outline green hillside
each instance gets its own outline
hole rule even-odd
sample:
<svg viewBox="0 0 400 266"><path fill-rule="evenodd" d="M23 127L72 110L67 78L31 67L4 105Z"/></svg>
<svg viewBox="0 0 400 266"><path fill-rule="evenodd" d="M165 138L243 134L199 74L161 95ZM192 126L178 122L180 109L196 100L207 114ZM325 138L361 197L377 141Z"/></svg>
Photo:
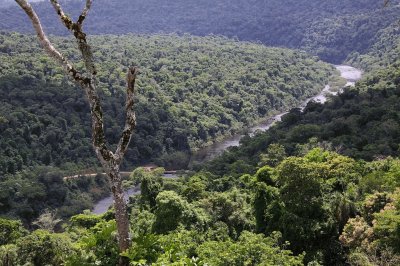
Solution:
<svg viewBox="0 0 400 266"><path fill-rule="evenodd" d="M102 172L92 149L89 110L84 94L40 48L34 35L29 35L31 26L22 12L15 7L3 8L0 1L0 265L135 266L273 266L277 265L294 266L399 266L400 262L400 42L399 35L400 1L393 0L383 9L383 1L365 0L213 0L108 0L95 0L88 20L89 38L98 68L98 90L104 104L106 136L113 147L118 140L124 120L125 72L130 65L137 65L140 69L135 98L137 126L122 169L134 171L125 177L121 185L132 193L127 204L129 249L120 246L121 213L112 208L99 216L90 212L96 202L115 191L115 182L108 182ZM239 147L232 147L211 161L196 164L172 178L165 175L165 169L186 169L194 150L230 135L246 132L251 125L289 108L293 108L267 131L241 138ZM294 108L307 98L318 93L327 84L341 84L335 67L319 60L348 64L364 70L363 78L353 87L347 87L323 103L309 102L305 109ZM50 3L34 4L53 42L72 61L76 61L78 52L72 39L64 38ZM85 1L65 0L66 9L76 15ZM151 162L166 168L138 167ZM266 44L287 48L270 48Z"/></svg>
<svg viewBox="0 0 400 266"><path fill-rule="evenodd" d="M257 44L239 42L219 37L202 38L190 36L163 35L149 36L110 36L90 38L99 68L99 86L105 105L107 136L113 145L118 140L123 122L122 108L124 101L125 71L129 65L136 64L141 68L136 107L138 118L137 130L126 158L126 166L138 165L152 160L161 165L177 168L185 167L191 151L216 139L239 131L276 111L293 107L306 98L319 92L335 72L333 67L303 53L286 49L270 48ZM51 165L60 167L71 162L83 166L97 164L90 142L90 123L88 107L82 91L69 82L60 68L42 52L34 37L13 33L5 33L0 36L0 95L0 132L1 136L0 173L13 173L29 165ZM73 59L75 51L73 42L67 39L53 38L61 49Z"/></svg>
<svg viewBox="0 0 400 266"><path fill-rule="evenodd" d="M294 0L174 0L167 1L159 0L99 0L94 2L86 27L89 33L94 34L158 33L189 33L202 36L213 34L236 37L240 40L259 41L267 45L304 49L316 55L329 62L340 63L352 52L364 53L374 41L378 31L388 26L400 18L399 0L393 0L388 7L383 8L383 0L340 0L336 1ZM31 32L31 27L24 13L15 6L8 9L0 9L0 29L27 32ZM58 20L50 4L46 1L37 6L38 12L44 23L46 29L53 34L66 34L65 29L58 23L53 22ZM83 1L73 1L66 1L65 9L76 17L83 6Z"/></svg>
<svg viewBox="0 0 400 266"><path fill-rule="evenodd" d="M242 139L240 148L233 148L220 157L209 163L207 169L213 172L220 174L229 172L242 173L247 171L258 164L262 158L269 154L273 156L274 149L269 151L268 147L272 144L278 144L283 146L284 153L290 155L300 155L309 149L315 147L321 147L332 150L353 158L368 160L390 156L399 156L400 128L398 121L400 106L400 94L399 71L397 65L371 75L357 84L355 88L349 88L325 104L311 103L305 108L304 112L294 109L282 118L282 121L268 131L257 135L253 138L246 137Z"/></svg>
<svg viewBox="0 0 400 266"><path fill-rule="evenodd" d="M397 21L388 27L379 31L375 41L371 47L367 50L365 54L361 54L356 52L351 54L347 60L348 63L359 67L369 72L373 72L375 70L380 70L384 69L393 64L399 61L400 47L400 26Z"/></svg>

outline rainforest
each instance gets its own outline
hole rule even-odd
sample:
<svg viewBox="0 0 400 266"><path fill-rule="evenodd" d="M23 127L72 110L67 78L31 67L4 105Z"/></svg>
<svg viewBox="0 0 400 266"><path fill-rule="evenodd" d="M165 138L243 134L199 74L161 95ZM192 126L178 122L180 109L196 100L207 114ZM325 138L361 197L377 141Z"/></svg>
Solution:
<svg viewBox="0 0 400 266"><path fill-rule="evenodd" d="M239 265L383 265L400 265L400 1L224 0L119 1L91 0L48 1L0 0L0 265L122 265Z"/></svg>

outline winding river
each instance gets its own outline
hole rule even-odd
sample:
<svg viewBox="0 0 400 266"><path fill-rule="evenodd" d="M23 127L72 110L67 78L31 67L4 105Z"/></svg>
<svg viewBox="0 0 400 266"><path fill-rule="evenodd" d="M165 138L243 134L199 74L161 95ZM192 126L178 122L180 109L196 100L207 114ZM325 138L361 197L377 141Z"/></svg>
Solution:
<svg viewBox="0 0 400 266"><path fill-rule="evenodd" d="M198 151L192 156L191 160L191 164L200 163L211 159L219 155L228 148L234 146L239 146L240 139L245 135L242 134L238 134L227 138L221 142L217 142ZM362 71L353 67L345 65L338 65L334 67L340 71L342 78L346 79L347 82L345 86L354 86L356 81L362 78ZM282 112L253 127L249 128L248 133L251 137L258 131L265 131L272 127L275 123L281 121L282 117L288 112ZM327 101L329 95L335 95L339 92L330 91L332 90L328 84L318 95L309 98L301 103L298 107L303 110L310 101L313 101L323 103Z"/></svg>
<svg viewBox="0 0 400 266"><path fill-rule="evenodd" d="M217 142L196 152L191 159L191 164L203 162L211 159L217 156L230 147L235 146L239 146L240 139L245 135L239 134L227 138L220 142ZM353 67L345 65L337 65L336 68L340 71L341 75L347 82L345 86L354 86L356 82L362 77L362 71ZM282 117L288 112L282 112L253 127L248 130L250 137L259 131L265 131L272 127L277 122L281 121ZM328 84L318 95L309 98L301 103L298 107L303 110L310 101L325 103L328 99L329 95L335 95L339 92L332 91ZM111 196L97 202L92 212L96 214L101 214L107 211L114 201ZM140 192L139 186L126 191L125 198L128 201L129 196L139 194ZM176 177L173 175L165 175L164 178L171 178Z"/></svg>

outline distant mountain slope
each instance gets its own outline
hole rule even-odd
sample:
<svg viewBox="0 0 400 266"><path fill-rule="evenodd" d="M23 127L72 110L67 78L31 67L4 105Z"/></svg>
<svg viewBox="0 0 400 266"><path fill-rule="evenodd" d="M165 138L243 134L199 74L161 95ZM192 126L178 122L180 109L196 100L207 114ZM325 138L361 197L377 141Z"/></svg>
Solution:
<svg viewBox="0 0 400 266"><path fill-rule="evenodd" d="M141 70L138 86L137 104L138 124L126 161L126 165L138 164L155 159L159 164L170 166L171 160L179 163L173 167L183 167L188 158L185 153L222 136L237 132L274 111L296 106L299 102L321 90L335 71L333 67L303 53L286 49L270 48L257 44L240 42L218 37L202 37L168 35L158 36L112 36L108 35L90 38L99 68L99 87L103 93L106 117L107 137L114 144L122 131L125 77L127 66L137 64ZM35 36L16 34L0 34L0 173L14 172L28 165L42 164L59 166L67 163L92 164L96 162L90 143L89 111L81 90L71 85L59 67L40 49ZM55 42L71 59L75 58L75 43L70 39L55 38Z"/></svg>
<svg viewBox="0 0 400 266"><path fill-rule="evenodd" d="M383 69L396 62L400 60L400 22L397 21L388 27L378 32L376 39L373 45L369 48L365 54L360 54L355 52L350 55L348 59L348 63L362 68L367 71L372 71L378 69Z"/></svg>
<svg viewBox="0 0 400 266"><path fill-rule="evenodd" d="M13 4L13 1L11 0L0 0L0 8L8 7L9 6Z"/></svg>
<svg viewBox="0 0 400 266"><path fill-rule="evenodd" d="M0 0L0 8L8 7L11 6L16 5L16 4L14 0ZM29 2L39 2L44 1L46 0L29 0Z"/></svg>
<svg viewBox="0 0 400 266"><path fill-rule="evenodd" d="M241 40L261 41L263 44L293 48L301 48L311 52L330 62L342 62L350 52L356 51L362 53L370 46L376 33L398 19L400 15L399 0L394 0L389 7L383 9L383 1L373 0L340 0L336 1L294 0L165 0L99 0L94 2L93 8L88 19L87 28L90 33L95 34L157 33L162 32L186 32L200 36L212 34L217 34L233 37L237 36ZM26 32L32 30L25 15L16 6L8 9L0 10L0 29ZM53 21L58 21L50 4L46 2L37 5L38 11L48 31L55 34L65 33L60 24ZM73 1L68 1L64 8L76 16L81 9L84 1Z"/></svg>

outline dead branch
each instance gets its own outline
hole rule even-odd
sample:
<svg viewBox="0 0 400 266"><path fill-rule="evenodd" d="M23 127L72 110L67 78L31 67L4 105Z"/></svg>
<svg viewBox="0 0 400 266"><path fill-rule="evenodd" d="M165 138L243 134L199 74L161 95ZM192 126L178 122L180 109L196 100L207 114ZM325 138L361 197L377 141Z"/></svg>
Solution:
<svg viewBox="0 0 400 266"><path fill-rule="evenodd" d="M96 90L96 70L91 49L87 42L86 35L82 28L83 23L89 11L92 4L92 0L87 0L86 5L76 23L64 12L57 0L50 0L62 23L74 36L78 44L79 50L83 58L88 77L86 77L77 70L51 43L44 32L39 19L32 7L26 0L15 0L25 12L31 20L40 42L43 47L48 54L53 57L64 67L67 72L84 90L90 106L92 125L92 143L98 158L105 169L110 179L112 192L114 197L115 214L118 230L120 251L123 251L130 247L129 223L126 206L123 196L122 180L120 174L119 168L131 139L134 130L136 125L136 119L134 109L134 99L136 78L139 72L137 67L130 67L127 74L126 103L126 115L125 126L118 144L115 154L109 150L105 137L104 128L103 113L99 96ZM120 259L120 265L127 265L126 260Z"/></svg>

